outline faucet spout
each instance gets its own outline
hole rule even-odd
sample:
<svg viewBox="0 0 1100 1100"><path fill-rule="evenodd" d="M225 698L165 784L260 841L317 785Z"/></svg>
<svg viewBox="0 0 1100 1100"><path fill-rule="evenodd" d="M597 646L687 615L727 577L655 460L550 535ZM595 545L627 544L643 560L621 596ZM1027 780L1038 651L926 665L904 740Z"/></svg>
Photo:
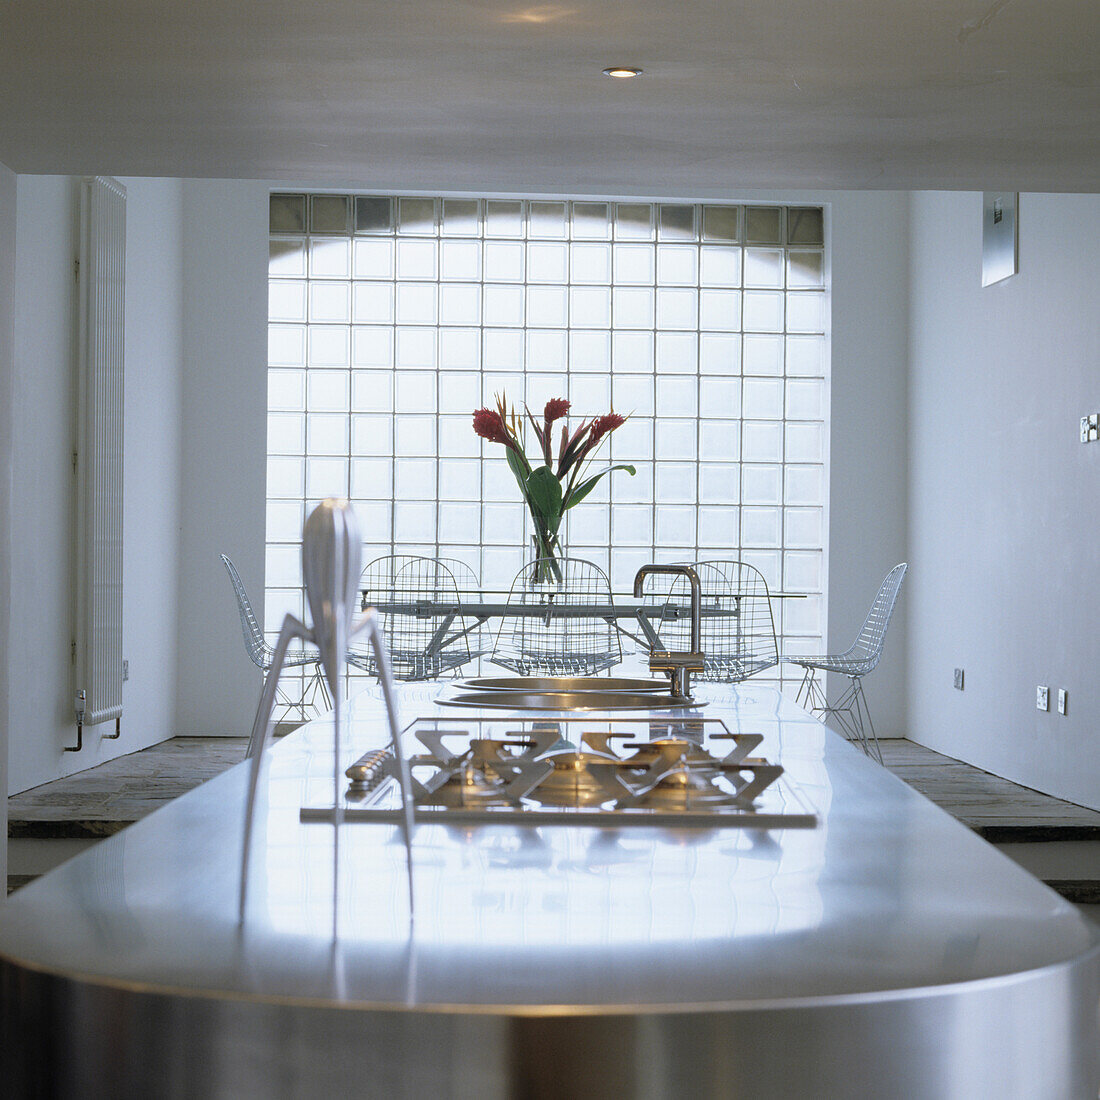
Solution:
<svg viewBox="0 0 1100 1100"><path fill-rule="evenodd" d="M651 672L664 672L669 675L671 695L676 698L690 699L690 678L693 671L702 672L705 666L705 655L701 649L701 587L697 571L690 565L663 565L654 563L643 565L636 574L633 588L634 596L639 599L644 592L645 577L660 574L686 577L690 586L690 613L691 617L689 651L685 652L654 649L651 653L649 665Z"/></svg>

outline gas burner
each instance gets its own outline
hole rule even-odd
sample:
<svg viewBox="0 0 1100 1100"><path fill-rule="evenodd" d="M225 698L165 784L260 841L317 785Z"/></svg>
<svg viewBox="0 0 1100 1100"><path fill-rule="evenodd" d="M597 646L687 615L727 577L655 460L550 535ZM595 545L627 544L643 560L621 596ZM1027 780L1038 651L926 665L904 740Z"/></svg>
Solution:
<svg viewBox="0 0 1100 1100"><path fill-rule="evenodd" d="M542 758L551 764L552 769L531 792L531 797L543 804L563 806L587 806L598 805L620 797L630 792L615 774L622 762L615 756L603 752L566 750L549 753Z"/></svg>

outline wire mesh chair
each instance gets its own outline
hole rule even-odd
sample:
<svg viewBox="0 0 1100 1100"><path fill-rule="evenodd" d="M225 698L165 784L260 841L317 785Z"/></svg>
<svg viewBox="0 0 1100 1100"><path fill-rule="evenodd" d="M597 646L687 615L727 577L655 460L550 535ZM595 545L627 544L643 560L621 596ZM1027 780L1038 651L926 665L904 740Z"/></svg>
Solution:
<svg viewBox="0 0 1100 1100"><path fill-rule="evenodd" d="M742 681L779 663L778 648L768 586L761 573L751 565L738 561L709 561L691 563L699 577L701 592L701 648L706 656L704 670L695 674L695 680L730 683ZM690 587L686 576L671 577L667 592L650 598L646 604L650 622L665 649L690 650Z"/></svg>
<svg viewBox="0 0 1100 1100"><path fill-rule="evenodd" d="M412 681L432 679L456 670L473 659L468 640L456 623L460 603L454 575L446 565L437 559L408 555L390 555L373 560L363 571L360 585L365 606L377 606L394 674L397 679ZM349 663L373 675L378 675L373 652L352 647L348 655Z"/></svg>
<svg viewBox="0 0 1100 1100"><path fill-rule="evenodd" d="M857 741L865 753L882 763L881 750L861 682L862 678L874 670L880 659L886 633L907 568L907 563L900 563L891 570L884 579L853 645L842 654L832 655L785 657L784 661L801 666L805 671L796 700L816 715L834 718L848 739ZM850 684L835 705L829 705L816 675L818 669L827 673L834 672L849 678Z"/></svg>
<svg viewBox="0 0 1100 1100"><path fill-rule="evenodd" d="M513 580L508 597L509 604L532 609L529 613L505 618L499 627L490 661L521 675L593 675L622 662L622 648L613 618L602 618L592 612L592 608L613 607L611 588L606 574L592 561L566 557L554 559L561 578L545 581L535 579L550 573L544 559L535 559L527 563Z"/></svg>
<svg viewBox="0 0 1100 1100"><path fill-rule="evenodd" d="M307 707L317 715L331 709L332 703L320 666L318 653L299 650L287 653L283 668L301 668L306 675L301 696L297 699L286 692L283 680L277 687L275 706L283 709L276 719L284 723L293 718L304 722L313 716L306 713ZM221 559L228 573L237 602L241 625L247 652L254 664L267 676L274 660L274 648L268 643L248 597L247 592L236 568L229 557L222 553Z"/></svg>
<svg viewBox="0 0 1100 1100"><path fill-rule="evenodd" d="M460 559L448 557L441 557L436 559L451 572L457 585L459 602L459 613L455 621L455 628L464 633L469 650L471 660L476 660L489 653L489 648L485 641L483 626L485 620L463 615L464 606L470 601L479 601L482 597L481 582L472 567L466 562Z"/></svg>

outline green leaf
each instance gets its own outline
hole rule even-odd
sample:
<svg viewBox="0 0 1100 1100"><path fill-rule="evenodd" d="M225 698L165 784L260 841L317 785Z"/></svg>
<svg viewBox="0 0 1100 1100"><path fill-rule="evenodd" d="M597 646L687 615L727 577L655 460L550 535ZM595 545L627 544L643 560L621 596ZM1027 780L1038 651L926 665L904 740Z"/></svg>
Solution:
<svg viewBox="0 0 1100 1100"><path fill-rule="evenodd" d="M527 488L527 478L530 471L524 459L510 447L505 447L505 453L508 464L519 485L525 501L530 505L530 498Z"/></svg>
<svg viewBox="0 0 1100 1100"><path fill-rule="evenodd" d="M632 465L626 464L608 465L608 467L577 485L564 505L563 511L572 507L584 499L596 486L603 477L616 470L627 470L633 477L636 473L636 468Z"/></svg>
<svg viewBox="0 0 1100 1100"><path fill-rule="evenodd" d="M559 521L562 511L562 488L560 482L548 466L544 465L533 470L526 480L526 490L531 507L549 522Z"/></svg>

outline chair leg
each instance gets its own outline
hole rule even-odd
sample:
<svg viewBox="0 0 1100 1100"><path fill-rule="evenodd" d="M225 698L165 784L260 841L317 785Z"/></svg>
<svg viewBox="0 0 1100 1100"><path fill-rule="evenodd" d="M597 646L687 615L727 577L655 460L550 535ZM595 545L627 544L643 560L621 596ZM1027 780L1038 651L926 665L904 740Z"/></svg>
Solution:
<svg viewBox="0 0 1100 1100"><path fill-rule="evenodd" d="M820 686L812 676L814 670L809 669L799 690L798 701L802 703L803 689L811 712L820 718L832 718L846 738L857 743L865 754L882 764L883 760L877 736L859 677L850 677L850 684L836 704L828 705L821 692Z"/></svg>
<svg viewBox="0 0 1100 1100"><path fill-rule="evenodd" d="M881 748L862 686L860 677L853 677L853 701L856 715L863 733L863 741L867 755L873 755L878 763L883 764ZM874 750L873 754L869 751L872 743ZM866 737L869 730L870 740Z"/></svg>

